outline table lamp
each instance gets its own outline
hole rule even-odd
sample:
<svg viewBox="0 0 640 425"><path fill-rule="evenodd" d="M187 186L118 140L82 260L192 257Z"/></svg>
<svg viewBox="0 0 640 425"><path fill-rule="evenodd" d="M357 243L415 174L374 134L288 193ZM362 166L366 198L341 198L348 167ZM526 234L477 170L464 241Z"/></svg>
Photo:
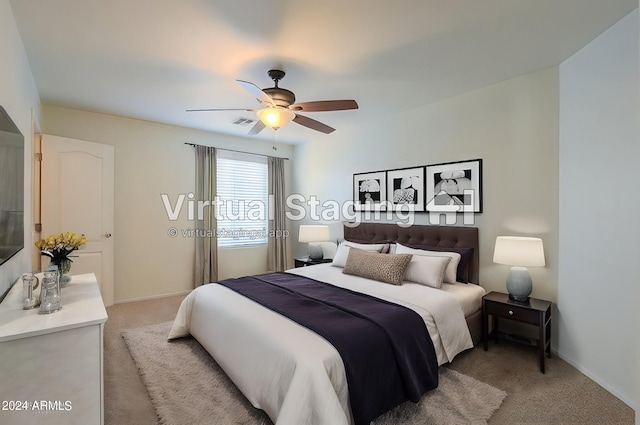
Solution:
<svg viewBox="0 0 640 425"><path fill-rule="evenodd" d="M301 225L299 228L299 236L298 241L302 243L322 242L329 241L330 239L329 227L325 225ZM323 254L322 247L319 246L313 247L309 244L308 251L308 255L310 259L314 260L323 259Z"/></svg>
<svg viewBox="0 0 640 425"><path fill-rule="evenodd" d="M523 302L527 302L532 291L532 279L526 267L541 267L545 266L543 243L540 238L507 236L498 236L496 240L493 261L495 263L514 266L510 269L506 283L507 290L511 299Z"/></svg>

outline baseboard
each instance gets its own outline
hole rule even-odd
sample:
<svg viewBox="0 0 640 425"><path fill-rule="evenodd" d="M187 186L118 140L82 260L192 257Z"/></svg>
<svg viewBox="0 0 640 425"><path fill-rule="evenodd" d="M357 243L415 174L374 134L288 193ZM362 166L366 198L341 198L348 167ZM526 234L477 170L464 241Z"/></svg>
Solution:
<svg viewBox="0 0 640 425"><path fill-rule="evenodd" d="M602 387L616 397L622 401L626 404L636 412L636 416L638 415L637 410L636 401L630 399L626 396L611 386L597 375L593 373L571 357L566 356L562 354L556 350L552 349L552 353L554 354L572 366Z"/></svg>
<svg viewBox="0 0 640 425"><path fill-rule="evenodd" d="M173 293L156 295L152 296L136 298L132 298L128 299L115 301L114 304L120 304L134 302L149 300L161 298L169 297L173 296L186 295L192 291L190 290L186 290L188 291L182 291Z"/></svg>

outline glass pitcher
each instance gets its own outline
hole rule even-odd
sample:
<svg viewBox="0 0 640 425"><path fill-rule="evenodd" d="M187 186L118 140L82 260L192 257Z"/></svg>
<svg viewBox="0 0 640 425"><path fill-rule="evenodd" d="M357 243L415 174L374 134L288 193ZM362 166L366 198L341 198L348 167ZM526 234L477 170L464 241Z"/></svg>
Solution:
<svg viewBox="0 0 640 425"><path fill-rule="evenodd" d="M39 314L49 314L57 311L61 309L61 296L59 278L57 271L52 270L43 271L43 277L41 281L40 306Z"/></svg>

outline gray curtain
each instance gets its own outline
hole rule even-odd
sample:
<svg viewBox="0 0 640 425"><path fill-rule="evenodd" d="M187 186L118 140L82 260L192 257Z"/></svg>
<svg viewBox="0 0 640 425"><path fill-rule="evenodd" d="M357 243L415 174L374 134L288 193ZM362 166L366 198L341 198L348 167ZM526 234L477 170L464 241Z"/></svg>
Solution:
<svg viewBox="0 0 640 425"><path fill-rule="evenodd" d="M215 207L210 206L203 209L204 213L202 217L196 217L196 228L198 233L194 239L196 248L195 257L194 283L195 287L217 280L218 276L216 228ZM214 201L216 192L216 161L215 148L207 146L195 145L196 157L195 169L196 173L195 192L195 201Z"/></svg>
<svg viewBox="0 0 640 425"><path fill-rule="evenodd" d="M286 203L284 169L284 158L268 157L268 188L270 197L269 214L268 257L268 271L282 271L287 269L288 254L286 232L286 220L285 209Z"/></svg>

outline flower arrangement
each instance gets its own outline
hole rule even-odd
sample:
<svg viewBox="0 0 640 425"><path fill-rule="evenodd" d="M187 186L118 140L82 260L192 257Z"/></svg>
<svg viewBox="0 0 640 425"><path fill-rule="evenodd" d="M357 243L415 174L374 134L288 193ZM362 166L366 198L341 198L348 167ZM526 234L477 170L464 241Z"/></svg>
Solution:
<svg viewBox="0 0 640 425"><path fill-rule="evenodd" d="M67 273L70 269L70 263L73 261L69 258L69 254L73 251L76 250L87 242L86 236L83 234L78 235L76 232L67 232L66 233L52 234L43 239L38 240L35 244L37 248L41 250L42 255L45 255L51 258L51 263L57 265L61 274Z"/></svg>

